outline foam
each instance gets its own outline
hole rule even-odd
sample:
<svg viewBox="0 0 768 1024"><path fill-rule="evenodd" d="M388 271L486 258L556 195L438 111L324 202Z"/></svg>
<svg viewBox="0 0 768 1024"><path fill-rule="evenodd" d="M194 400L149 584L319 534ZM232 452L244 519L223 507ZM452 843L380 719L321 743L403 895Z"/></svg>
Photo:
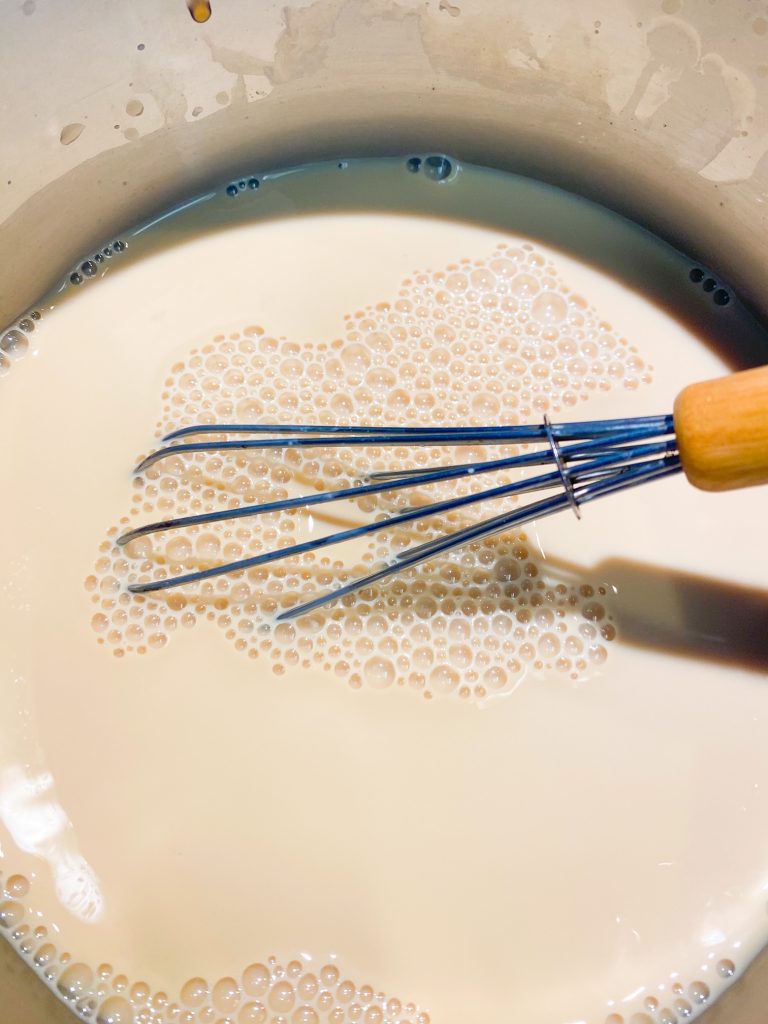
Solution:
<svg viewBox="0 0 768 1024"><path fill-rule="evenodd" d="M145 982L132 982L106 962L94 967L76 960L52 941L47 928L39 925L32 931L24 921L27 912L21 900L29 893L29 881L17 874L5 881L0 904L0 927L10 932L21 953L28 957L61 998L70 1003L81 1018L95 1019L96 1024L151 1024L160 1020L183 1024L212 1024L223 1019L241 1024L264 1024L267 1020L300 1024L319 1024L321 1018L331 1024L384 1024L397 1021L403 1024L430 1024L430 1015L414 1005L343 977L336 963L324 963L315 973L296 958L283 965L273 956L247 966L238 977L223 977L212 983L196 975L182 984L176 1002L163 992L153 992Z"/></svg>
<svg viewBox="0 0 768 1024"><path fill-rule="evenodd" d="M266 1024L320 1024L321 1020L336 1024L431 1024L430 1014L414 1005L343 977L335 963L326 963L315 972L298 958L283 964L275 957L246 966L239 978L228 976L211 983L199 976L192 977L183 984L175 1002L164 991L153 992L145 982L133 982L105 962L95 968L77 961L50 941L47 927L38 925L33 932L24 921L26 910L21 900L29 893L29 881L19 874L6 878L0 904L0 927L11 932L12 939L63 999L70 1003L81 1018L95 1019L96 1024L215 1024ZM708 983L698 978L686 986L678 980L670 986L671 1006L663 1006L655 996L646 996L642 1009L628 1017L620 1013L609 1013L603 1024L673 1024L689 1019L709 1002L713 991ZM725 959L716 963L718 988L736 972L732 961Z"/></svg>
<svg viewBox="0 0 768 1024"><path fill-rule="evenodd" d="M158 650L201 617L216 623L239 652L271 661L273 672L314 664L354 686L404 686L423 695L478 700L512 691L528 673L562 672L577 681L605 662L615 635L607 586L595 581L550 585L541 578L541 562L520 533L492 539L431 562L385 586L266 632L276 614L318 588L384 562L414 539L425 540L499 510L498 502L381 534L346 559L309 553L271 566L180 589L161 599L128 595L125 583L161 579L248 557L304 538L333 520L336 513L290 511L232 523L214 523L136 540L123 551L113 541L130 524L284 498L299 491L346 487L373 471L397 467L421 467L481 457L483 449L427 450L397 446L392 450L343 448L301 455L292 451L176 456L156 464L135 481L131 512L109 530L86 586L96 607L91 627L116 656ZM273 422L415 425L518 423L571 409L595 391L632 390L651 381L651 371L637 351L560 279L551 260L529 243L513 248L502 242L486 259L468 260L406 279L397 296L346 316L346 337L305 343L269 336L261 325L217 337L169 367L156 436L196 423ZM461 481L360 500L354 519L494 486L509 478L498 472L475 481ZM494 445L485 457L505 457L518 449Z"/></svg>

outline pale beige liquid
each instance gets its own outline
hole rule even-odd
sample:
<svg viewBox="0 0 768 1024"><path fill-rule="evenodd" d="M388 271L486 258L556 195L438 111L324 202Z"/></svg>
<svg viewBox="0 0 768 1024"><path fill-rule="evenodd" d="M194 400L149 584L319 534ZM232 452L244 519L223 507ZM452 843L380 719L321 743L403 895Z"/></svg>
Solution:
<svg viewBox="0 0 768 1024"><path fill-rule="evenodd" d="M405 278L415 303L437 274L469 272L528 242L496 230L438 219L348 213L234 226L128 264L45 315L29 338L30 348L0 383L0 434L13 439L0 464L4 511L0 535L2 651L0 655L0 865L7 892L0 923L63 996L99 1009L101 1021L387 1021L663 1024L698 1013L766 938L767 676L751 631L764 601L763 496L759 491L713 497L694 492L681 477L587 507L581 523L566 515L538 523L496 560L493 545L455 557L456 583L479 571L477 589L441 609L445 579L435 567L404 582L409 604L376 607L376 593L321 626L279 642L257 630L274 606L243 612L230 580L211 619L210 602L162 609L114 594L111 526L156 518L170 471L135 487L129 469L160 427L181 425L203 408L205 379L222 379L214 403L228 400L224 378L238 352L275 398L299 392L265 370L300 353L306 368L317 345L346 366L326 395L333 418L407 423L443 412L446 422L505 419L491 379L515 392L509 366L435 380L439 365L421 364L429 386L404 385L413 405L392 399L404 355L362 396L352 376L384 364L370 338L383 332ZM664 413L683 384L724 371L722 361L670 316L608 276L537 242L522 251L540 290L543 275L617 347L589 387L572 366L558 391L553 353L545 385L518 401L527 419ZM282 419L321 416L324 376ZM439 325L429 308L406 343L412 356ZM519 342L546 343L524 329L534 290L518 303ZM487 328L488 352L513 330ZM416 407L416 397L442 388L440 402ZM271 540L256 524L240 545ZM296 585L315 593L317 564ZM297 532L330 527L298 518ZM259 365L259 343L278 338ZM129 558L124 579L142 569ZM270 576L248 585L263 593ZM203 556L221 551L208 539Z"/></svg>

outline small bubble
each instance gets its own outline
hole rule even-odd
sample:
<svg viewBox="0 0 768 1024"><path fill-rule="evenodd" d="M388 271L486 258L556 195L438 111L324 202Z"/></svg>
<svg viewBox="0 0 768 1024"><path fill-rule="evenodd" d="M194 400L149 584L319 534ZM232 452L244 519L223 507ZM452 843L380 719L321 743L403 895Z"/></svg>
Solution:
<svg viewBox="0 0 768 1024"><path fill-rule="evenodd" d="M548 325L560 323L566 318L568 311L566 300L556 292L549 291L538 294L531 306L531 315L541 323Z"/></svg>
<svg viewBox="0 0 768 1024"><path fill-rule="evenodd" d="M429 680L431 688L436 692L443 694L450 693L456 689L460 681L460 676L457 671L445 665L439 665L432 669L429 675Z"/></svg>
<svg viewBox="0 0 768 1024"><path fill-rule="evenodd" d="M240 990L234 978L227 977L219 980L214 986L212 996L212 1001L215 1008L221 1012L227 1014L236 1008L240 1001Z"/></svg>
<svg viewBox="0 0 768 1024"><path fill-rule="evenodd" d="M136 982L131 988L130 993L131 1002L140 1005L146 1004L149 1000L150 992L149 986L143 981Z"/></svg>
<svg viewBox="0 0 768 1024"><path fill-rule="evenodd" d="M264 1024L267 1018L267 1009L260 1001L252 1001L243 1005L238 1014L237 1020L238 1024Z"/></svg>
<svg viewBox="0 0 768 1024"><path fill-rule="evenodd" d="M688 987L688 994L694 1003L701 1004L706 1003L710 996L710 990L708 985L704 981L696 980Z"/></svg>
<svg viewBox="0 0 768 1024"><path fill-rule="evenodd" d="M502 689L506 684L508 680L507 672L503 669L497 666L493 666L485 671L482 678L485 686L495 690Z"/></svg>
<svg viewBox="0 0 768 1024"><path fill-rule="evenodd" d="M9 896L18 899L23 898L29 892L29 882L26 877L20 874L15 874L10 876L5 884L5 889Z"/></svg>
<svg viewBox="0 0 768 1024"><path fill-rule="evenodd" d="M311 973L305 973L299 980L297 988L299 996L306 1002L311 1001L317 993L319 985L317 977Z"/></svg>
<svg viewBox="0 0 768 1024"><path fill-rule="evenodd" d="M560 641L556 634L551 632L543 633L539 639L537 645L539 653L543 658L554 658L559 654L561 647Z"/></svg>
<svg viewBox="0 0 768 1024"><path fill-rule="evenodd" d="M195 544L195 548L198 555L202 558L208 560L216 558L220 552L221 544L219 537L213 533L205 533L197 537Z"/></svg>
<svg viewBox="0 0 768 1024"><path fill-rule="evenodd" d="M94 983L94 974L90 967L82 963L74 963L67 966L60 976L57 982L57 989L66 1000L74 1000L86 994Z"/></svg>
<svg viewBox="0 0 768 1024"><path fill-rule="evenodd" d="M263 963L256 963L247 967L243 973L241 980L243 989L247 994L256 996L264 994L268 990L271 978L270 970Z"/></svg>
<svg viewBox="0 0 768 1024"><path fill-rule="evenodd" d="M279 1013L285 1013L293 1008L295 1001L295 993L293 987L289 981L283 980L276 983L272 988L269 994L268 1001L271 1008Z"/></svg>
<svg viewBox="0 0 768 1024"><path fill-rule="evenodd" d="M206 1001L209 991L207 982L203 978L195 977L186 982L181 989L180 997L183 1004L192 1007L199 1007Z"/></svg>
<svg viewBox="0 0 768 1024"><path fill-rule="evenodd" d="M99 1007L96 1018L97 1024L134 1024L133 1006L124 998L120 996L111 996L104 1001Z"/></svg>
<svg viewBox="0 0 768 1024"><path fill-rule="evenodd" d="M724 978L731 978L735 973L735 963L729 959L722 959L717 964L716 968L719 975Z"/></svg>
<svg viewBox="0 0 768 1024"><path fill-rule="evenodd" d="M715 304L722 306L729 304L730 300L730 295L728 291L720 287L719 289L715 290L712 297Z"/></svg>
<svg viewBox="0 0 768 1024"><path fill-rule="evenodd" d="M29 347L29 343L25 334L17 330L11 330L0 338L0 352L4 354L12 363L21 360L27 354Z"/></svg>
<svg viewBox="0 0 768 1024"><path fill-rule="evenodd" d="M166 546L166 554L168 558L172 563L181 564L188 560L192 557L193 550L190 542L186 537L178 536L170 540Z"/></svg>
<svg viewBox="0 0 768 1024"><path fill-rule="evenodd" d="M327 987L333 986L337 983L339 976L339 969L333 964L322 966L320 973L320 978L323 984Z"/></svg>
<svg viewBox="0 0 768 1024"><path fill-rule="evenodd" d="M392 661L386 658L376 656L369 659L365 664L363 670L366 680L373 688L385 688L391 685L395 677L395 669Z"/></svg>
<svg viewBox="0 0 768 1024"><path fill-rule="evenodd" d="M410 157L406 162L406 167L411 173L415 173L419 171L422 165L422 161L420 157Z"/></svg>
<svg viewBox="0 0 768 1024"><path fill-rule="evenodd" d="M43 968L56 961L57 952L56 947L50 943L44 943L37 951L34 956L34 962L39 968Z"/></svg>
<svg viewBox="0 0 768 1024"><path fill-rule="evenodd" d="M305 1005L297 1008L293 1013L291 1017L291 1024L319 1024L319 1018L317 1012L310 1006Z"/></svg>
<svg viewBox="0 0 768 1024"><path fill-rule="evenodd" d="M354 984L348 980L344 980L337 988L336 992L337 998L340 1003L345 1003L349 1002L354 998L356 991Z"/></svg>
<svg viewBox="0 0 768 1024"><path fill-rule="evenodd" d="M429 155L424 162L424 172L427 177L435 181L443 181L449 177L453 169L453 165L447 157L440 155Z"/></svg>
<svg viewBox="0 0 768 1024"><path fill-rule="evenodd" d="M605 616L605 608L600 602L591 602L583 606L582 611L584 618L591 621L601 621Z"/></svg>
<svg viewBox="0 0 768 1024"><path fill-rule="evenodd" d="M239 191L237 185L233 183L226 186L226 194L231 197L237 196Z"/></svg>
<svg viewBox="0 0 768 1024"><path fill-rule="evenodd" d="M23 919L25 912L24 907L16 901L9 900L0 902L0 927L7 929L15 928Z"/></svg>

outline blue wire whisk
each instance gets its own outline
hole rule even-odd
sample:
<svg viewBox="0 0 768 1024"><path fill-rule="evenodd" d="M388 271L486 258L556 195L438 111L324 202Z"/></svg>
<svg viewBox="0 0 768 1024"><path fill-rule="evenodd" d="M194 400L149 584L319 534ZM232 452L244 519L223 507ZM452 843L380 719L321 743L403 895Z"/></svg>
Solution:
<svg viewBox="0 0 768 1024"><path fill-rule="evenodd" d="M219 424L184 427L163 437L163 446L143 460L134 471L138 475L164 458L210 451L225 453L259 450L352 447L538 444L540 448L509 457L422 469L403 469L371 473L353 486L154 522L123 533L116 542L122 548L137 539L167 531L331 503L494 472L546 467L542 473L478 491L395 512L387 517L243 559L161 579L130 584L127 589L133 594L149 594L219 576L243 571L486 501L540 491L554 492L539 499L401 551L382 567L281 612L277 620L293 619L453 549L569 508L580 517L580 507L598 498L683 471L691 483L705 490L720 490L768 482L768 366L687 387L676 398L673 414L668 415L552 424L546 416L541 424L479 427L399 427L248 424ZM198 440L212 434L215 440Z"/></svg>

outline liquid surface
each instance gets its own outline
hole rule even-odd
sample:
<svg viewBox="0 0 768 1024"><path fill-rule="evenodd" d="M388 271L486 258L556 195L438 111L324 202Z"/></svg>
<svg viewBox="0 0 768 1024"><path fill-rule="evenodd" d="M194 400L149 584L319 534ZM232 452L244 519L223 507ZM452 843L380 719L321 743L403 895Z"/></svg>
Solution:
<svg viewBox="0 0 768 1024"><path fill-rule="evenodd" d="M762 336L721 282L631 226L550 189L437 159L344 164L238 181L174 215L113 241L74 270L62 290L6 332L0 342L0 429L12 442L0 465L2 512L0 807L1 931L81 1015L104 1022L458 1022L520 1019L533 1024L643 1024L691 1019L741 970L766 938L766 623L760 491L707 497L676 478L587 507L582 522L565 515L454 553L289 626L274 628L274 613L403 548L501 509L489 503L351 548L139 599L124 584L199 568L370 519L428 496L394 491L379 500L167 534L119 550L117 533L154 519L342 485L373 469L445 462L446 452L353 450L167 460L134 480L129 470L166 430L202 421L428 424L519 422L667 412L684 384L725 371L729 357L718 339L740 336L744 361L760 351ZM433 489L443 495L495 485L493 477Z"/></svg>

